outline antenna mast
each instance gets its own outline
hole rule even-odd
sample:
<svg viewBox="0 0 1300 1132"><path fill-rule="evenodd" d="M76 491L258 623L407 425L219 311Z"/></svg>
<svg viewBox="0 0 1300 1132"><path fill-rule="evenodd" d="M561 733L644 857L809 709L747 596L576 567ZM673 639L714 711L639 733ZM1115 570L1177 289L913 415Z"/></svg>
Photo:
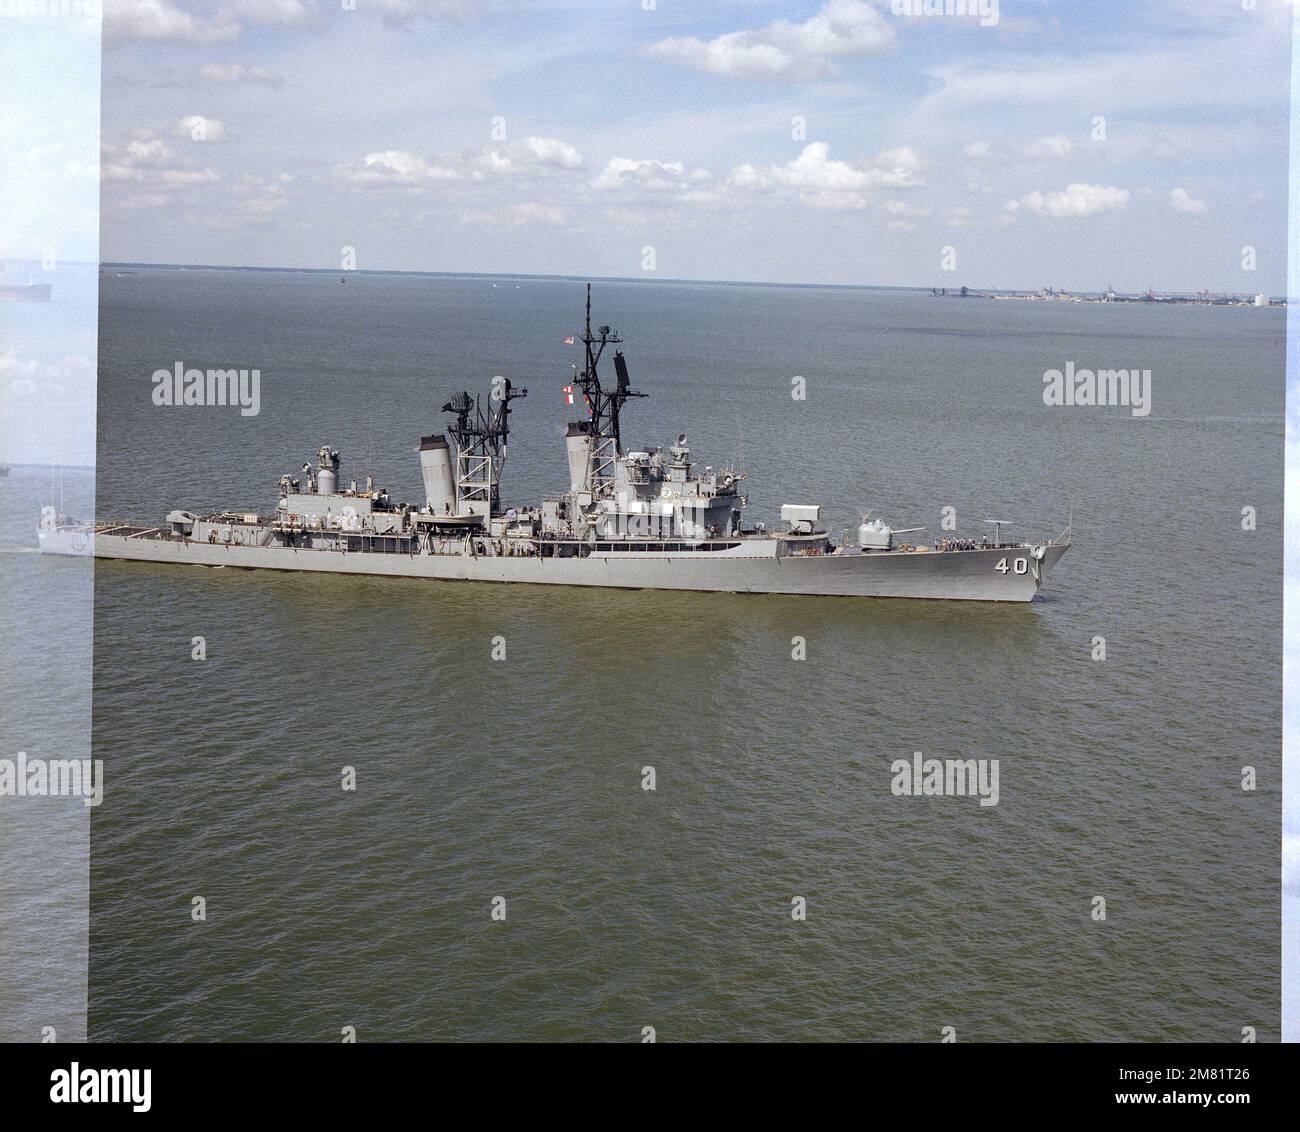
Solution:
<svg viewBox="0 0 1300 1132"><path fill-rule="evenodd" d="M593 333L591 325L591 284L587 283L584 331L580 338L585 348L585 368L574 379L574 384L581 390L588 413L592 437L591 456L588 473L588 487L593 495L607 494L612 489L615 463L621 452L620 410L627 399L647 396L632 390L626 362L621 351L616 350L614 356L616 382L613 391L603 389L598 371L598 366L607 345L622 343L621 337L608 326L601 326Z"/></svg>
<svg viewBox="0 0 1300 1132"><path fill-rule="evenodd" d="M471 512L489 518L499 512L499 485L506 457L511 401L527 395L527 389L515 389L508 378L494 380L494 392L500 396L489 398L485 411L481 396L473 397L467 392L455 393L441 411L455 413L456 421L448 428L457 445L456 499Z"/></svg>

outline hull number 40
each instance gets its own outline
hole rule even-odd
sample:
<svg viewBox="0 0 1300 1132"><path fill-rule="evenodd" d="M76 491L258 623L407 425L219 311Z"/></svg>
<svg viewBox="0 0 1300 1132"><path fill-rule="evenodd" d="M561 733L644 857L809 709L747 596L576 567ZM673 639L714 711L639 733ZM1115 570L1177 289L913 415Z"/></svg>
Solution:
<svg viewBox="0 0 1300 1132"><path fill-rule="evenodd" d="M1023 557L1017 557L1009 563L1008 558L1004 557L998 563L995 567L996 571L1004 575L1013 572L1018 575L1025 575L1028 570L1028 560Z"/></svg>

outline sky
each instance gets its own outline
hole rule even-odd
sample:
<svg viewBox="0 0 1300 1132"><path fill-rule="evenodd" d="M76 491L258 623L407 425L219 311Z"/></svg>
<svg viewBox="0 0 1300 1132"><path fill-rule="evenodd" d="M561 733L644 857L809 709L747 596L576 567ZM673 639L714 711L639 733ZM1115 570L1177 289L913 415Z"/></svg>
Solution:
<svg viewBox="0 0 1300 1132"><path fill-rule="evenodd" d="M893 285L1284 292L1291 10L1284 0L986 1L974 14L926 13L919 0L834 0L786 4L699 0L105 0L103 35L102 259L339 269L352 248L357 268ZM1253 270L1243 266L1244 247L1255 248Z"/></svg>
<svg viewBox="0 0 1300 1132"><path fill-rule="evenodd" d="M96 354L98 307L94 267L76 268L77 261L94 264L98 254L100 31L98 19L14 18L8 0L0 0L0 280L21 285L38 280L52 283L56 300L48 303L0 302L0 464L56 464L86 466L94 463L96 427Z"/></svg>

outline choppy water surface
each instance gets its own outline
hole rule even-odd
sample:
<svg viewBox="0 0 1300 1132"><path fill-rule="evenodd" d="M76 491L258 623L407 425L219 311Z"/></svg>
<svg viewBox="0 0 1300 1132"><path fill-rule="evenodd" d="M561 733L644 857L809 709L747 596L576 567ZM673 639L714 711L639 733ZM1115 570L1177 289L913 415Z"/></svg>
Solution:
<svg viewBox="0 0 1300 1132"><path fill-rule="evenodd" d="M351 1024L362 1039L613 1039L781 1039L936 1040L948 1025L963 1039L1235 1039L1250 1024L1267 1040L1277 1031L1283 320L1281 311L960 301L904 293L601 283L594 318L623 330L635 386L652 394L627 412L628 441L664 445L683 429L703 463L744 459L754 518L773 520L781 502L825 501L836 530L870 507L898 526L939 526L939 508L956 507L960 534L982 535L984 517L1016 519L1023 534L1056 535L1072 512L1075 543L1038 603L1024 607L502 587L97 563L94 742L107 763L108 796L92 818L90 1029L100 1039L335 1039ZM521 502L563 486L564 397L583 294L572 282L157 270L103 274L98 511L158 520L172 507L269 509L277 481L328 442L344 450L344 480L373 468L398 499L417 497L416 442L452 389L481 390L499 372L530 389L514 418L507 491ZM152 406L150 373L180 362L261 368L261 413ZM1153 412L1044 406L1042 372L1067 364L1153 370ZM893 796L890 763L913 753L1000 760L1000 802ZM1259 791L1239 789L1245 764L1258 768ZM1258 508L1258 531L1241 530L1242 507ZM807 378L807 401L789 397L793 375ZM190 660L193 637L206 637L208 660ZM356 793L339 788L344 766L356 767ZM207 922L192 922L192 897L206 898ZM791 920L792 898L807 899L807 921Z"/></svg>

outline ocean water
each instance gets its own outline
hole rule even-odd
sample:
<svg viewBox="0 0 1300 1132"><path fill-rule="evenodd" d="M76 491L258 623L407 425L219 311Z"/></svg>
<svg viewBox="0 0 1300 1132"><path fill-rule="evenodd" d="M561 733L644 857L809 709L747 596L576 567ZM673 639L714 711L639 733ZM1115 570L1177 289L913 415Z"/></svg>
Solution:
<svg viewBox="0 0 1300 1132"><path fill-rule="evenodd" d="M6 470L0 481L0 766L16 768L20 753L35 761L90 758L94 573L90 560L42 561L36 552L36 530L42 505L60 505L77 514L94 513L94 427L97 270L94 266L60 263L56 270L10 261L9 281L48 281L54 286L50 303L0 302L0 463ZM0 1041L83 1040L86 1036L90 812L79 798L14 796L0 789L0 955L4 955L4 975L0 979Z"/></svg>
<svg viewBox="0 0 1300 1132"><path fill-rule="evenodd" d="M628 445L666 444L684 430L698 461L747 467L751 518L774 522L781 502L822 502L834 530L855 526L863 510L940 535L941 508L954 507L961 536L988 533L983 518L1013 519L1024 537L1057 535L1072 518L1073 547L1032 606L505 587L95 563L93 744L106 764L106 800L90 817L90 1036L126 1040L336 1040L351 1025L360 1040L641 1040L647 1026L662 1040L938 1040L949 1025L961 1040L1240 1040L1242 1027L1277 1038L1279 987L1280 658L1284 317L1280 310L1031 303L946 299L904 292L604 282L595 285L593 322L621 329L635 387L651 395L625 413ZM101 272L98 514L158 521L171 507L270 509L277 481L328 443L343 450L343 481L373 472L400 500L417 498L417 437L443 427L438 408L453 390L484 391L497 373L530 390L515 409L505 494L522 503L563 486L565 399L584 293L578 281L119 268ZM1044 405L1042 374L1065 365L1151 369L1152 411ZM184 365L261 370L261 411L153 405L151 373ZM890 763L913 755L999 760L999 801L894 795Z"/></svg>
<svg viewBox="0 0 1300 1132"><path fill-rule="evenodd" d="M36 551L35 533L41 505L62 496L69 510L93 508L93 474L90 469L70 469L52 478L48 470L14 466L0 481L0 758L16 767L19 751L33 760L90 759L94 569L89 559L44 560ZM41 1041L49 1029L60 1042L86 1039L90 811L80 798L0 795L0 944L6 971L0 982L0 1041Z"/></svg>

